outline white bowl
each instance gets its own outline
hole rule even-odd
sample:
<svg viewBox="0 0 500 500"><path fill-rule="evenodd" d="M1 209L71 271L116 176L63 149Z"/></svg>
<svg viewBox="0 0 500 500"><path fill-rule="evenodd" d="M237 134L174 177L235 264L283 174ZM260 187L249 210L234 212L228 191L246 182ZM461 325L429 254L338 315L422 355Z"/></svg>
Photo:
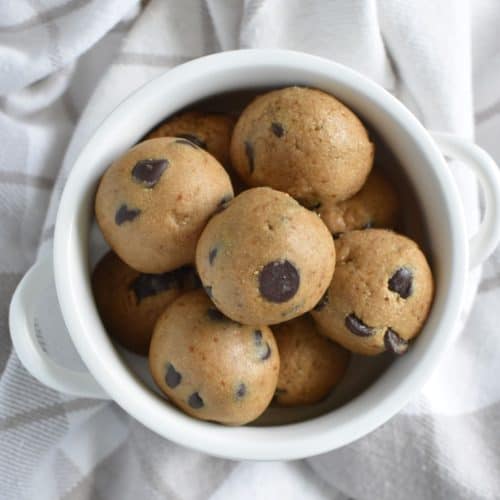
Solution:
<svg viewBox="0 0 500 500"><path fill-rule="evenodd" d="M471 242L467 240L463 211L456 186L435 140L403 105L378 85L344 66L316 57L295 52L249 50L211 55L180 66L151 81L120 104L97 130L76 161L63 193L56 224L53 261L58 299L71 339L91 374L76 373L57 364L40 348L29 316L34 298L42 283L51 277L50 261L39 263L22 281L12 301L10 318L13 341L21 360L34 375L51 387L75 394L112 398L127 412L159 435L183 445L217 456L239 459L296 459L322 453L352 442L387 421L420 389L438 362L456 326L463 300L468 269L480 263L496 247L500 234L500 184L496 167L490 157L476 146L444 134L433 134L446 154L461 159L473 168L482 184L486 206L482 226ZM135 374L107 336L96 309L91 292L89 262L89 237L93 214L93 199L98 180L107 165L167 116L199 100L224 92L284 86L296 84L316 87L334 95L350 107L379 134L398 159L418 199L425 226L436 284L436 294L431 313L422 332L407 354L396 360L363 392L339 407L320 416L289 425L228 427L191 418L170 405Z"/></svg>

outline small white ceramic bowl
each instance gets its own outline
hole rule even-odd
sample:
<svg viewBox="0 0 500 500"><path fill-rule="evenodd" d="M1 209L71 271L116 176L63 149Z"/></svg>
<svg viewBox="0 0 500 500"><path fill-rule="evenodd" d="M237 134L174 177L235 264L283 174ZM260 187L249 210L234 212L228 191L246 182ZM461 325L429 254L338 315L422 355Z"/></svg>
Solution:
<svg viewBox="0 0 500 500"><path fill-rule="evenodd" d="M403 105L378 85L344 66L310 55L285 51L261 51L249 50L211 55L180 66L151 81L119 105L97 130L76 161L62 196L56 224L53 261L58 300L72 341L90 373L72 371L57 364L40 347L30 317L34 299L52 274L52 262L46 260L36 264L19 285L11 305L10 324L14 345L21 360L30 372L49 386L72 394L113 399L128 413L161 436L186 446L219 456L237 459L295 459L315 455L347 444L370 432L393 416L422 386L438 362L456 326L463 300L468 269L483 262L497 244L500 234L500 182L496 166L489 156L476 146L445 134L430 134ZM295 84L317 87L338 97L377 132L397 157L418 198L430 246L429 250L436 282L436 295L430 316L421 334L405 356L398 359L363 392L339 407L320 416L289 425L229 427L196 420L176 410L136 376L110 341L102 325L91 294L89 260L89 236L93 213L93 199L98 180L107 165L167 116L190 104L212 95L244 89L261 89ZM438 146L448 156L460 159L474 169L483 189L485 213L478 233L469 242L466 235L463 210L455 184Z"/></svg>

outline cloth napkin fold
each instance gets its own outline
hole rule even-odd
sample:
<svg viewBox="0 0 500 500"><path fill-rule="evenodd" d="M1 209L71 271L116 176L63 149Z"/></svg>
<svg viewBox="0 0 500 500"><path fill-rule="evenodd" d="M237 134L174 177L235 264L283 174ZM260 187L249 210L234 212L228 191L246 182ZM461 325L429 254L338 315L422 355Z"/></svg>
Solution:
<svg viewBox="0 0 500 500"><path fill-rule="evenodd" d="M29 376L12 351L7 326L7 306L16 284L39 252L50 251L58 200L76 155L100 122L124 97L151 78L180 63L211 52L243 48L284 48L306 51L346 64L370 77L400 98L430 129L449 131L471 139L476 128L477 140L500 161L500 108L498 90L500 82L500 4L495 0L465 1L339 0L333 1L269 0L149 0L5 0L0 7L0 206L3 210L0 231L0 499L88 498L107 499L163 498L182 499L268 498L355 499L499 498L500 486L500 387L496 380L500 367L500 342L496 335L500 281L500 251L486 263L477 299L473 302L479 275L471 275L469 299L455 342L420 395L389 422L365 438L343 448L309 460L269 463L233 462L207 456L163 440L126 415L114 403L72 398L48 389ZM471 231L476 227L479 213L475 180L462 165L450 164L461 193ZM50 332L41 332L50 350Z"/></svg>

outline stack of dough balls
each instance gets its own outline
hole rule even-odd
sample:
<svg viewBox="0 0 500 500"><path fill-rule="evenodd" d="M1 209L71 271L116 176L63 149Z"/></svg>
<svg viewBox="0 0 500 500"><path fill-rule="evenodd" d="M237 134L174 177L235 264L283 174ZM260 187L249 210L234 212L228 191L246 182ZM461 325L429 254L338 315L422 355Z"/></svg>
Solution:
<svg viewBox="0 0 500 500"><path fill-rule="evenodd" d="M397 233L400 207L395 187L385 175L383 165L373 168L375 147L359 117L334 97L316 89L292 87L266 93L254 99L238 116L189 110L166 120L111 165L100 179L95 201L95 216L110 250L98 263L92 275L92 289L103 324L112 338L133 353L149 356L149 367L155 383L174 405L195 418L239 426L255 420L271 405L287 407L317 404L329 396L347 371L351 352L372 356L385 351L402 354L422 328L429 312L433 294L433 277L425 257L415 242Z"/></svg>

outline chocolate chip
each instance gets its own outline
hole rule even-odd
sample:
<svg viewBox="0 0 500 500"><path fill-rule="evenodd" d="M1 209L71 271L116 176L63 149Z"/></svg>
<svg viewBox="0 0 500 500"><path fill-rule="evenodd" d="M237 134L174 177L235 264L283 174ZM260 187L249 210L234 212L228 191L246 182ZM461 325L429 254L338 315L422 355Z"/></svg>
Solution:
<svg viewBox="0 0 500 500"><path fill-rule="evenodd" d="M172 272L168 272L161 274L141 274L130 284L130 288L134 291L138 304L145 298L156 295L167 290L180 287L179 274L176 270Z"/></svg>
<svg viewBox="0 0 500 500"><path fill-rule="evenodd" d="M222 312L215 308L209 308L207 311L207 315L210 319L210 320L218 322L225 321L229 321L231 320L222 313Z"/></svg>
<svg viewBox="0 0 500 500"><path fill-rule="evenodd" d="M207 295L211 298L213 298L212 287L213 286L203 286L204 289Z"/></svg>
<svg viewBox="0 0 500 500"><path fill-rule="evenodd" d="M245 152L247 157L248 163L248 167L251 175L253 173L255 168L254 159L254 149L252 145L249 141L245 141Z"/></svg>
<svg viewBox="0 0 500 500"><path fill-rule="evenodd" d="M244 383L240 383L236 391L236 397L237 399L241 399L245 396L246 392L246 386Z"/></svg>
<svg viewBox="0 0 500 500"><path fill-rule="evenodd" d="M259 359L264 361L268 359L271 355L271 349L268 343L263 341L263 335L261 330L254 330L254 341L257 348Z"/></svg>
<svg viewBox="0 0 500 500"><path fill-rule="evenodd" d="M277 122L273 122L271 125L272 132L275 133L273 134L279 138L280 138L283 136L285 131L282 124Z"/></svg>
<svg viewBox="0 0 500 500"><path fill-rule="evenodd" d="M407 350L409 345L407 341L399 336L395 331L390 328L388 328L385 333L384 338L384 344L387 350L399 355L404 354Z"/></svg>
<svg viewBox="0 0 500 500"><path fill-rule="evenodd" d="M230 202L233 198L233 196L229 194L227 194L221 199L216 209L215 213L218 213L226 209Z"/></svg>
<svg viewBox="0 0 500 500"><path fill-rule="evenodd" d="M182 377L180 373L175 370L174 366L170 363L168 363L167 368L167 370L165 378L166 383L168 387L173 388L177 387L180 383L182 379Z"/></svg>
<svg viewBox="0 0 500 500"><path fill-rule="evenodd" d="M129 209L126 204L122 204L116 212L115 217L115 222L117 225L121 225L126 222L134 220L142 211L138 209Z"/></svg>
<svg viewBox="0 0 500 500"><path fill-rule="evenodd" d="M343 232L334 232L336 233L332 233L333 239L336 240L340 238L342 236Z"/></svg>
<svg viewBox="0 0 500 500"><path fill-rule="evenodd" d="M194 409L199 409L203 407L204 406L204 402L202 398L200 396L198 392L194 392L189 396L188 401L189 406Z"/></svg>
<svg viewBox="0 0 500 500"><path fill-rule="evenodd" d="M329 301L328 290L327 290L319 301L313 309L314 311L318 312L324 309L326 305L327 305Z"/></svg>
<svg viewBox="0 0 500 500"><path fill-rule="evenodd" d="M364 323L353 313L352 313L345 317L345 326L354 334L359 336L366 337L371 336L375 334L375 330Z"/></svg>
<svg viewBox="0 0 500 500"><path fill-rule="evenodd" d="M177 137L184 139L188 141L188 144L192 146L193 144L201 148L206 150L207 146L205 142L195 135L191 134L176 134L176 138ZM185 141L176 141L176 142L185 144Z"/></svg>
<svg viewBox="0 0 500 500"><path fill-rule="evenodd" d="M169 164L168 159L144 159L136 163L132 170L132 176L135 181L142 184L148 188L153 188L160 179L164 171L168 168Z"/></svg>
<svg viewBox="0 0 500 500"><path fill-rule="evenodd" d="M272 352L270 347L268 343L266 341L262 354L261 352L260 358L263 362L264 361L270 358Z"/></svg>
<svg viewBox="0 0 500 500"><path fill-rule="evenodd" d="M210 265L213 265L213 263L216 257L218 252L218 248L216 246L209 251L209 253L208 257Z"/></svg>
<svg viewBox="0 0 500 500"><path fill-rule="evenodd" d="M276 260L265 265L259 274L259 290L261 295L269 301L275 303L282 303L291 299L296 293L300 284L300 278L299 273L295 266L287 260Z"/></svg>
<svg viewBox="0 0 500 500"><path fill-rule="evenodd" d="M412 274L411 270L405 267L402 267L398 269L388 281L388 288L392 291L398 293L401 297L405 299L409 297L412 293L413 274Z"/></svg>

